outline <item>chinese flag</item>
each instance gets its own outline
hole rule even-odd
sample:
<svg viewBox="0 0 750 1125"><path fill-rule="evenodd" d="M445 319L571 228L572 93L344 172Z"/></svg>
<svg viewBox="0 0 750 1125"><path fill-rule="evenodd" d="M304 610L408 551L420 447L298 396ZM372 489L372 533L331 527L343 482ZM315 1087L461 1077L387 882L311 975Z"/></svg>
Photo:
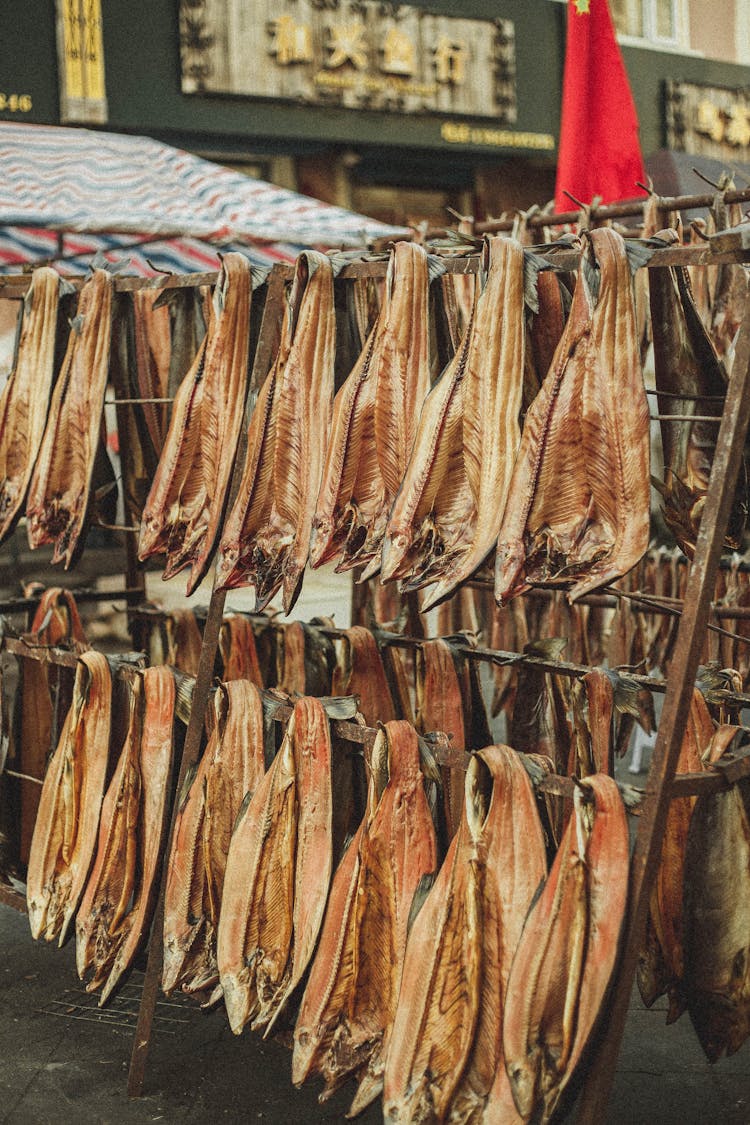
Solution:
<svg viewBox="0 0 750 1125"><path fill-rule="evenodd" d="M638 119L627 76L606 0L568 0L567 33L555 202L558 211L571 210L571 201L562 193L565 189L585 205L598 195L606 203L635 197L643 193L635 184L645 176L638 134Z"/></svg>

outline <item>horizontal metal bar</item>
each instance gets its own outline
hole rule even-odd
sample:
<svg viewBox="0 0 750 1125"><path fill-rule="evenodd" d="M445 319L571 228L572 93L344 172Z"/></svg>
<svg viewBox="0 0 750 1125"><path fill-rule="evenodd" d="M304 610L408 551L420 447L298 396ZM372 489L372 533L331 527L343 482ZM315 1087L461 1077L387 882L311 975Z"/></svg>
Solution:
<svg viewBox="0 0 750 1125"><path fill-rule="evenodd" d="M43 786L44 780L21 772L6 768L1 772L5 775L8 776Z"/></svg>
<svg viewBox="0 0 750 1125"><path fill-rule="evenodd" d="M127 398L105 399L105 405L138 404L166 404L174 402L174 397L162 398L152 398Z"/></svg>
<svg viewBox="0 0 750 1125"><path fill-rule="evenodd" d="M650 414L651 419L661 421L663 420L677 422L702 422L720 425L721 421L721 416L692 415L654 414Z"/></svg>
<svg viewBox="0 0 750 1125"><path fill-rule="evenodd" d="M107 601L133 600L143 598L143 589L139 587L133 587L122 590L109 591L97 590L86 588L77 589L69 586L69 591L74 597L77 605ZM35 609L39 605L42 596L45 591L41 590L39 594L13 599L0 601L0 614L6 614Z"/></svg>

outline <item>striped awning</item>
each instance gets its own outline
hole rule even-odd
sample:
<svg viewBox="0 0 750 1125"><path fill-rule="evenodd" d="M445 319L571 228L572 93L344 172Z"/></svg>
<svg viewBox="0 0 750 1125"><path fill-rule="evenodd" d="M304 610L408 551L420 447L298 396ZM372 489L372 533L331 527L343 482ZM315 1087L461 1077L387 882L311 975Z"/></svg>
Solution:
<svg viewBox="0 0 750 1125"><path fill-rule="evenodd" d="M254 241L324 247L365 246L374 239L402 235L405 228L390 227L361 215L252 178L151 139L82 129L0 123L0 226L28 227L36 226L58 231L221 240Z"/></svg>

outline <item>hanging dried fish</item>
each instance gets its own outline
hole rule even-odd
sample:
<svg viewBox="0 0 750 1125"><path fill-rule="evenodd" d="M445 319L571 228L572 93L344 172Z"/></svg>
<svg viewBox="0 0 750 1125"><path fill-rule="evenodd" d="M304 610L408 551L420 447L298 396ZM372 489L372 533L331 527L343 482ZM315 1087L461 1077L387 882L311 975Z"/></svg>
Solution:
<svg viewBox="0 0 750 1125"><path fill-rule="evenodd" d="M237 679L246 679L252 681L257 687L263 689L264 683L256 648L254 631L250 619L240 614L230 614L223 619L219 634L219 649L223 665L222 680L227 681Z"/></svg>
<svg viewBox="0 0 750 1125"><path fill-rule="evenodd" d="M709 1062L716 1062L721 1056L734 1054L750 1036L750 788L746 779L726 791L703 795L697 800L690 824L685 855L683 925L684 957L684 987L689 1015ZM718 730L708 756L711 763L719 760L738 729L723 727Z"/></svg>
<svg viewBox="0 0 750 1125"><path fill-rule="evenodd" d="M669 998L668 1023L674 1022L684 1012L683 895L685 855L689 828L696 801L696 797L681 797L670 800L662 841L661 860L650 899L644 946L639 955L637 982L644 1002L648 1008L666 992ZM702 694L696 686L693 691L690 710L676 766L676 773L699 772L703 769L702 756L709 746L714 732L714 725Z"/></svg>
<svg viewBox="0 0 750 1125"><path fill-rule="evenodd" d="M354 626L343 633L340 639L339 657L333 675L331 692L335 696L357 695L359 702L359 709L368 725L373 726L396 719L396 712L376 640L369 630L361 626Z"/></svg>
<svg viewBox="0 0 750 1125"><path fill-rule="evenodd" d="M326 696L331 693L332 672L335 665L335 656L333 644L315 625L296 621L283 626L282 648L277 653L279 688L290 695Z"/></svg>
<svg viewBox="0 0 750 1125"><path fill-rule="evenodd" d="M332 430L312 529L311 560L313 567L338 558L338 572L366 565L365 578L377 573L388 514L400 488L414 441L418 413L431 384L428 330L429 274L427 253L415 243L399 242L391 251L383 299L377 321L354 368L335 398Z"/></svg>
<svg viewBox="0 0 750 1125"><path fill-rule="evenodd" d="M292 1080L297 1086L314 1073L322 1075L327 1083L320 1101L330 1096L351 1074L360 1082L348 1116L356 1116L381 1092L388 1038L395 1013L407 936L407 926L412 899L422 879L434 872L437 862L435 834L425 794L417 734L408 722L388 722L379 732L373 750L366 822L353 840L335 876L319 947L302 1001L295 1031Z"/></svg>
<svg viewBox="0 0 750 1125"><path fill-rule="evenodd" d="M508 747L496 744L473 754L466 776L466 801L477 820L485 850L479 852L485 867L482 892L482 970L478 1021L469 1061L456 1089L446 1122L451 1123L478 1121L508 1125L519 1120L504 1062L502 1035L504 1003L512 961L532 900L547 873L545 847L533 789L518 753Z"/></svg>
<svg viewBox="0 0 750 1125"><path fill-rule="evenodd" d="M307 697L298 701L276 758L238 819L229 849L217 940L217 953L220 981L232 1030L238 1035L250 1019L255 1027L265 1027L278 1016L309 964L323 917L333 863L332 847L331 744L327 718L321 701Z"/></svg>
<svg viewBox="0 0 750 1125"><path fill-rule="evenodd" d="M574 809L547 881L530 910L513 960L505 998L503 1040L505 1063L517 1110L524 1121L549 1122L578 1063L598 1015L615 964L627 893L629 846L627 819L616 782L605 775L594 775L581 782L574 792Z"/></svg>
<svg viewBox="0 0 750 1125"><path fill-rule="evenodd" d="M83 891L96 848L99 819L108 762L112 699L112 680L106 657L100 653L88 652L81 655L77 664L73 698L58 744L47 768L30 851L27 878L27 902L32 935L63 944Z"/></svg>
<svg viewBox="0 0 750 1125"><path fill-rule="evenodd" d="M250 311L253 280L249 260L240 253L229 253L224 257L214 293L213 312L207 334L175 397L171 421L155 478L143 512L138 549L141 562L155 554L166 552L165 580L190 567L187 593L192 593L206 573L219 533L243 418L248 372Z"/></svg>
<svg viewBox="0 0 750 1125"><path fill-rule="evenodd" d="M86 989L93 992L105 982L116 955L118 939L136 885L137 843L142 783L139 756L142 722L140 680L136 680L131 689L128 727L115 769L102 803L96 854L76 918L76 961L79 978L83 981L90 970L92 975Z"/></svg>
<svg viewBox="0 0 750 1125"><path fill-rule="evenodd" d="M236 500L227 519L221 541L221 553L217 569L217 587L226 589L254 585L256 593L256 611L262 610L282 587L284 610L288 615L299 595L308 555L313 517L329 432L334 381L335 323L331 259L314 251L305 251L298 257L277 356L260 392L249 426L247 457Z"/></svg>
<svg viewBox="0 0 750 1125"><path fill-rule="evenodd" d="M100 1005L104 1005L122 977L130 968L140 947L148 936L158 891L157 879L166 838L169 790L172 762L176 695L174 678L170 668L148 668L143 675L144 712L139 755L141 786L141 805L138 825L136 885L132 903L117 933L117 947L101 996Z"/></svg>
<svg viewBox="0 0 750 1125"><path fill-rule="evenodd" d="M146 399L164 399L169 397L169 379L172 356L170 308L165 304L156 304L166 291L160 290L139 289L132 294L133 318L135 392L137 396ZM159 457L167 434L168 406L167 402L143 402L141 408L153 450Z"/></svg>
<svg viewBox="0 0 750 1125"><path fill-rule="evenodd" d="M384 1074L383 1109L385 1122L444 1121L469 1060L479 1018L482 982L482 918L484 867L481 831L486 809L467 800L461 822L436 879L414 921L409 934L398 1001Z"/></svg>
<svg viewBox="0 0 750 1125"><path fill-rule="evenodd" d="M571 601L628 571L646 551L649 537L649 414L640 364L629 261L621 235L603 227L584 235L589 250L584 247L571 311L553 363L540 392L528 412L497 548L495 597L502 603L539 582L571 585ZM599 292L595 303L591 277L598 276ZM591 251L599 273L592 275Z"/></svg>
<svg viewBox="0 0 750 1125"><path fill-rule="evenodd" d="M257 687L247 681L235 680L220 685L213 699L214 725L203 756L180 805L176 818L165 893L162 989L168 993L179 987L191 993L209 992L217 985L216 939L231 835L243 805L257 789L265 773L265 739L262 697ZM211 993L211 1000L221 993Z"/></svg>
<svg viewBox="0 0 750 1125"><path fill-rule="evenodd" d="M426 611L447 596L485 560L498 537L520 435L519 421L524 363L525 332L524 311L524 252L519 243L497 236L487 242L489 263L486 283L478 299L473 319L454 357L426 399L420 417L413 450L402 486L392 509L383 546L382 580L400 579L404 589L414 589L434 583L421 608Z"/></svg>
<svg viewBox="0 0 750 1125"><path fill-rule="evenodd" d="M0 396L0 543L8 537L21 513L45 429L55 373L55 354L59 331L61 297L65 291L65 283L56 271L46 266L35 270L24 300L21 324L14 365Z"/></svg>
<svg viewBox="0 0 750 1125"><path fill-rule="evenodd" d="M660 415L694 415L720 418L729 379L696 309L686 268L677 266L651 271L650 286L651 317L654 328L654 351L655 377ZM666 480L653 482L663 497L663 517L683 551L692 559L705 501L718 433L718 425L710 423L661 420L661 430ZM742 462L725 537L725 546L740 548L748 510L748 492L746 468Z"/></svg>
<svg viewBox="0 0 750 1125"><path fill-rule="evenodd" d="M82 288L65 355L52 397L48 418L29 488L26 507L28 537L31 548L54 543L53 564L64 560L67 570L83 548L85 527L97 499L93 485L95 473L107 465L111 476L111 466L101 444L104 400L109 369L113 298L113 277L105 269L96 269Z"/></svg>

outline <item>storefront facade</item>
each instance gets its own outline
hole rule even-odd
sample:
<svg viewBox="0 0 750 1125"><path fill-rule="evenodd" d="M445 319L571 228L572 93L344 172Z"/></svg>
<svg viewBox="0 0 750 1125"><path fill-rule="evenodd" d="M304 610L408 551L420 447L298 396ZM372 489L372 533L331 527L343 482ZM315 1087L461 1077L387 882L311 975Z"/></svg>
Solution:
<svg viewBox="0 0 750 1125"><path fill-rule="evenodd" d="M0 120L76 124L151 135L280 184L391 222L441 222L448 208L482 218L551 198L553 187L564 51L565 5L557 0L465 0L458 18L453 2L395 4L372 0L179 0L48 0L40 5L15 5L0 42ZM666 149L710 155L729 164L750 162L750 61L746 56L746 2L737 0L733 16L714 28L700 0L613 0L611 7L622 35L623 51L639 113L644 154Z"/></svg>

